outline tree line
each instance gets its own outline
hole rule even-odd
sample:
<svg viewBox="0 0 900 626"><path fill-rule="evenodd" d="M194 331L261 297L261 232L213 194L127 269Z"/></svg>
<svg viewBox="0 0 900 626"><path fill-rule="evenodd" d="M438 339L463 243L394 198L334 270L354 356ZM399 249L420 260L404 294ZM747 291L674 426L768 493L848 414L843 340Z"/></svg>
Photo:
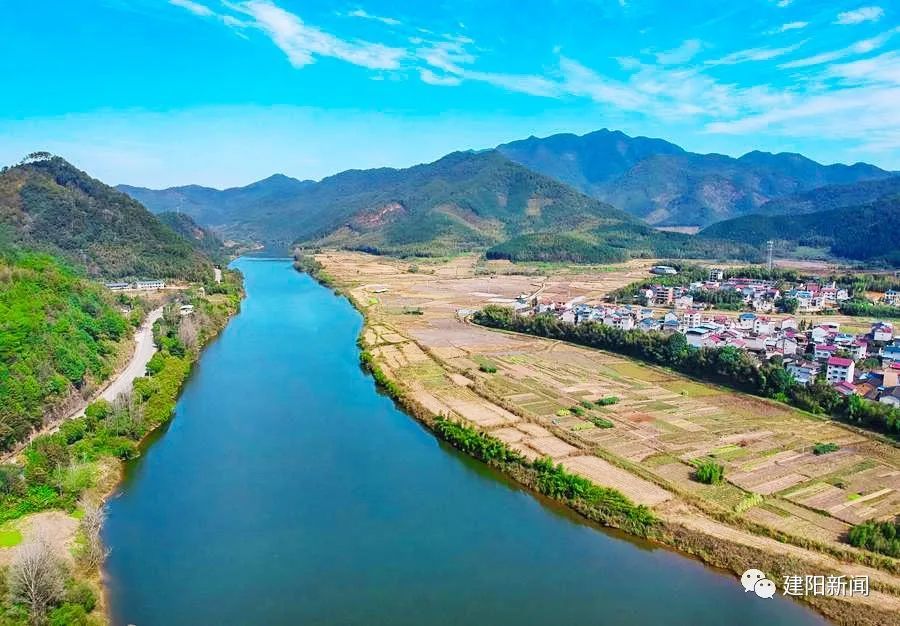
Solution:
<svg viewBox="0 0 900 626"><path fill-rule="evenodd" d="M733 346L693 348L681 333L668 334L657 331L623 330L595 322L567 323L548 313L529 316L519 315L510 308L498 305L488 305L473 315L473 321L484 326L555 339L618 353L650 363L667 367L693 377L764 397L776 399L812 413L823 414L884 433L895 438L900 438L900 409L854 396L844 396L824 381L818 381L807 387L797 384L779 358L760 363L747 352Z"/></svg>

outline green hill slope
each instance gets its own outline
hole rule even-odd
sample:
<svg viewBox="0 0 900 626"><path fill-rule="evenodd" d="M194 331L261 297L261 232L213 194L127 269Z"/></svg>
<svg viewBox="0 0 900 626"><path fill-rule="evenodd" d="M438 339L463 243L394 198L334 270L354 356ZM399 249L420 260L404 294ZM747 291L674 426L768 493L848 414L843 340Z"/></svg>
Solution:
<svg viewBox="0 0 900 626"><path fill-rule="evenodd" d="M825 186L802 193L767 202L759 208L758 212L771 215L789 214L794 215L846 207L858 206L870 203L884 197L900 193L900 175L885 179L859 182L842 185L833 185Z"/></svg>
<svg viewBox="0 0 900 626"><path fill-rule="evenodd" d="M77 277L75 273L49 255L6 252L0 259L0 451L23 439L45 417L63 408L81 393L87 391L111 374L115 364L117 343L129 335L129 325L120 313L110 293L95 283Z"/></svg>
<svg viewBox="0 0 900 626"><path fill-rule="evenodd" d="M211 262L132 198L92 178L60 158L40 153L27 162L4 170L0 175L0 235L17 245L43 250L60 255L85 268L89 275L109 277L158 277L198 279L211 275Z"/></svg>
<svg viewBox="0 0 900 626"><path fill-rule="evenodd" d="M228 257L228 251L221 238L210 229L199 225L194 219L185 213L169 212L163 212L156 215L160 221L189 242L192 246L206 255L209 259L218 264L224 264Z"/></svg>
<svg viewBox="0 0 900 626"><path fill-rule="evenodd" d="M883 198L863 206L847 207L798 215L786 215L774 216L754 214L721 222L702 230L698 237L745 242L760 247L768 240L775 240L777 248L783 252L797 246L826 247L834 256L870 262L881 262L896 266L900 265L900 241L896 226L900 221L900 194Z"/></svg>

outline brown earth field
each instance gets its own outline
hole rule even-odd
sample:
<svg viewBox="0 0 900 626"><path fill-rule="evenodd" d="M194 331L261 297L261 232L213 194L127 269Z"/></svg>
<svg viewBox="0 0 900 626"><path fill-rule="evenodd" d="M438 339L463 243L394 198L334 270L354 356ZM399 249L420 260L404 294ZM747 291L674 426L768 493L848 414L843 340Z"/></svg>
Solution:
<svg viewBox="0 0 900 626"><path fill-rule="evenodd" d="M510 304L521 294L563 301L599 302L610 291L646 276L652 260L637 260L613 266L578 268L519 268L508 263L485 262L474 256L412 262L351 252L317 253L329 283L348 297L367 319L360 340L387 376L399 386L417 414L444 415L484 430L530 458L547 457L601 486L615 488L635 502L647 505L667 528L663 542L737 574L753 566L764 570L780 584L783 575L832 574L870 577L870 595L836 598L808 597L808 601L837 624L900 624L900 561L851 547L845 537L852 525L870 519L893 519L900 511L900 448L885 439L777 403L701 382L617 355L555 341L484 329L469 322L468 315L487 304ZM712 486L694 481L692 460L710 456L725 467L726 482ZM839 451L815 456L813 446L826 441L840 445ZM610 395L619 399L611 406L572 409ZM612 428L595 427L590 418L606 418Z"/></svg>

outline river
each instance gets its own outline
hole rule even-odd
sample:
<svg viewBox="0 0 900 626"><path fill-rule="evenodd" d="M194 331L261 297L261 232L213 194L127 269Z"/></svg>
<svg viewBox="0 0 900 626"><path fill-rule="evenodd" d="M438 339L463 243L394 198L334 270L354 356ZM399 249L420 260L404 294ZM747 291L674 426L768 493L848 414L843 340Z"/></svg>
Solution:
<svg viewBox="0 0 900 626"><path fill-rule="evenodd" d="M604 531L522 489L498 473L444 445L382 395L359 366L355 341L363 320L347 302L291 268L289 261L240 259L235 265L245 274L247 294L242 310L203 354L178 403L174 420L146 444L143 456L129 464L122 484L111 502L104 537L111 550L106 570L113 623L139 626L281 624L347 625L572 624L808 625L825 622L806 607L782 598L762 599L743 591L737 579L684 556Z"/></svg>

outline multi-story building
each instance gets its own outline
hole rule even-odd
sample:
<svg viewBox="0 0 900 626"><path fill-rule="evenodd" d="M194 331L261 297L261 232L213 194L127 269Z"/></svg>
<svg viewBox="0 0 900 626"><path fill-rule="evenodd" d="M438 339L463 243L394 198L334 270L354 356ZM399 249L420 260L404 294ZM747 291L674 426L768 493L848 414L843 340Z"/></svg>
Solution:
<svg viewBox="0 0 900 626"><path fill-rule="evenodd" d="M833 356L827 360L826 380L832 384L842 382L852 382L854 373L855 365L851 359Z"/></svg>

